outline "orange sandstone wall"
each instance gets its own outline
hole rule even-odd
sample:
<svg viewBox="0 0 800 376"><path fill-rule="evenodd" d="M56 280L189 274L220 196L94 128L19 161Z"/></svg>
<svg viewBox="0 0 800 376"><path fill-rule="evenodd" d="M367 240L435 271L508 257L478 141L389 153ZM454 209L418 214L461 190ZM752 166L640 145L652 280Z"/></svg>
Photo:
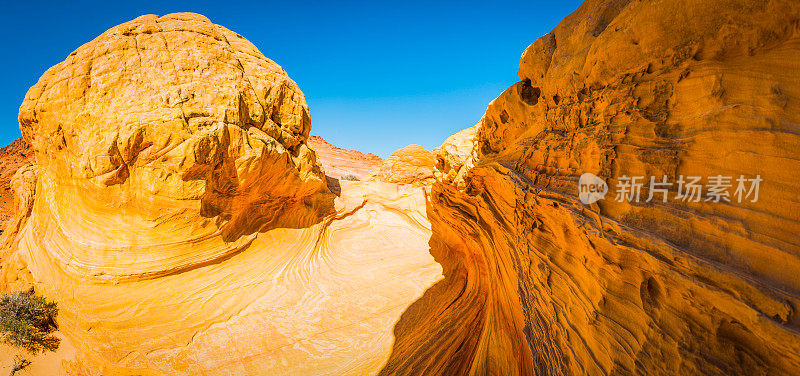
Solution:
<svg viewBox="0 0 800 376"><path fill-rule="evenodd" d="M461 178L440 159L442 181L433 185L428 212L432 225L431 252L443 266L446 278L409 310L398 328L398 341L383 374L604 375L613 374L800 375L800 134L796 125L800 122L800 3L793 1L714 0L638 1L589 1L524 51L519 70L520 82L509 88L489 105L474 142L474 158L459 158L475 165ZM625 176L667 177L729 175L763 178L758 202L615 202L617 183ZM606 199L588 206L578 201L578 177L587 171L607 180L610 190Z"/></svg>

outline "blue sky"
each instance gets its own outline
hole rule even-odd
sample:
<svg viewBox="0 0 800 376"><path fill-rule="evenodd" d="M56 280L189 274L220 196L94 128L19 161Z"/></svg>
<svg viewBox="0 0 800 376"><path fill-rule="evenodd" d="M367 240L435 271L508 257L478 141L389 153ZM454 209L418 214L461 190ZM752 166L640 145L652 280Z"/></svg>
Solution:
<svg viewBox="0 0 800 376"><path fill-rule="evenodd" d="M393 3L361 2L295 2L173 1L137 1L128 2L104 1L63 3L59 2L3 2L0 11L0 35L4 52L0 64L3 82L0 100L0 144L6 145L20 136L17 120L18 109L25 94L47 68L63 60L71 51L113 26L144 14L163 14L181 11L197 12L249 39L268 57L280 64L299 85L305 94L311 110L312 132L341 147L375 153L383 157L404 146L415 143L430 149L439 145L448 135L474 124L483 113L488 103L518 79L516 75L519 58L525 47L550 30L564 17L576 9L581 1L470 2L446 2L405 1Z"/></svg>

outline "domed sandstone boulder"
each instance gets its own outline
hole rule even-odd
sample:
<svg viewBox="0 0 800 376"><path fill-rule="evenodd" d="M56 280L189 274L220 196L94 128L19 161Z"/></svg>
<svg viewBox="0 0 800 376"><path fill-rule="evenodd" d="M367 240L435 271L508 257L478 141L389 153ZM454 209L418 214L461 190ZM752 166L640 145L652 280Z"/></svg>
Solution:
<svg viewBox="0 0 800 376"><path fill-rule="evenodd" d="M75 345L74 358L63 358L62 372L77 375L376 374L389 355L393 339L392 328L405 308L441 276L441 269L428 252L429 229L422 190L375 182L359 184L326 179L308 142L311 124L304 96L285 71L239 35L196 14L179 13L164 16L146 15L110 29L47 71L29 91L20 110L20 128L36 153L36 165L19 171L13 180L19 207L4 236L2 279L5 288L17 289L31 287L59 304L58 324L67 344Z"/></svg>
<svg viewBox="0 0 800 376"><path fill-rule="evenodd" d="M413 144L397 150L384 160L380 169L374 177L374 179L386 182L421 185L429 184L434 181L435 158L433 153L418 145Z"/></svg>
<svg viewBox="0 0 800 376"><path fill-rule="evenodd" d="M74 232L65 240L85 244L80 238L126 236L124 226L136 228L162 217L164 206L183 212L182 220L193 225L181 226L192 237L205 240L211 228L231 238L250 233L276 220L270 213L312 205L314 195L325 190L325 181L306 142L311 125L305 98L296 85L278 65L269 60L241 36L209 22L205 17L191 14L177 14L160 17L149 15L115 27L70 54L65 61L49 69L27 93L19 114L20 128L35 150L44 200L60 220L67 216L59 210L99 213L99 217L77 216L59 222L62 230ZM105 222L116 217L121 225L117 234L87 232L95 218ZM148 257L171 258L170 250L151 249L137 261L142 273L154 273L146 267ZM135 240L147 245L149 236L157 238L166 231L154 227L148 234L136 233ZM189 215L184 209L198 199L202 206ZM114 279L112 270L100 271L96 273ZM105 253L89 263L97 263L113 254ZM133 268L115 265L130 276Z"/></svg>

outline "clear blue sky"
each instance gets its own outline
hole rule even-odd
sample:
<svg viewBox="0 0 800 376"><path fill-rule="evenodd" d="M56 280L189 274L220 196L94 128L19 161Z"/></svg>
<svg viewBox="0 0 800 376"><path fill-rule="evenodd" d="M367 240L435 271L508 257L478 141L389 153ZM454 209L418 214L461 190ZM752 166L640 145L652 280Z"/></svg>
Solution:
<svg viewBox="0 0 800 376"><path fill-rule="evenodd" d="M577 9L581 1L457 2L398 1L394 3L269 1L248 3L231 1L106 1L72 3L4 1L0 15L3 56L0 61L3 82L0 100L0 144L6 145L20 136L17 120L18 109L25 94L47 68L63 60L71 51L113 26L144 14L163 14L181 11L197 12L249 39L268 57L280 64L299 85L305 94L311 110L312 132L339 146L374 153L384 157L399 148L414 142L430 149L439 145L448 135L474 124L483 113L488 103L518 79L516 75L519 58L525 47L550 30L566 15Z"/></svg>

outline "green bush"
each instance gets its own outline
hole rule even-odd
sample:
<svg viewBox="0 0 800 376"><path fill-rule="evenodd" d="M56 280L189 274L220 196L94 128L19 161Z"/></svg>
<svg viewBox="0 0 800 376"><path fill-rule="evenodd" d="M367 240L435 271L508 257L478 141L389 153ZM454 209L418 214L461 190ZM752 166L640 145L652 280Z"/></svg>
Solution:
<svg viewBox="0 0 800 376"><path fill-rule="evenodd" d="M360 178L354 175L350 174L341 177L340 180L355 181L360 181Z"/></svg>
<svg viewBox="0 0 800 376"><path fill-rule="evenodd" d="M40 352L55 351L60 343L60 339L51 334L58 328L55 320L58 310L55 303L46 301L43 297L35 295L33 290L23 292L9 292L0 296L0 341L10 345L24 350L34 355Z"/></svg>

